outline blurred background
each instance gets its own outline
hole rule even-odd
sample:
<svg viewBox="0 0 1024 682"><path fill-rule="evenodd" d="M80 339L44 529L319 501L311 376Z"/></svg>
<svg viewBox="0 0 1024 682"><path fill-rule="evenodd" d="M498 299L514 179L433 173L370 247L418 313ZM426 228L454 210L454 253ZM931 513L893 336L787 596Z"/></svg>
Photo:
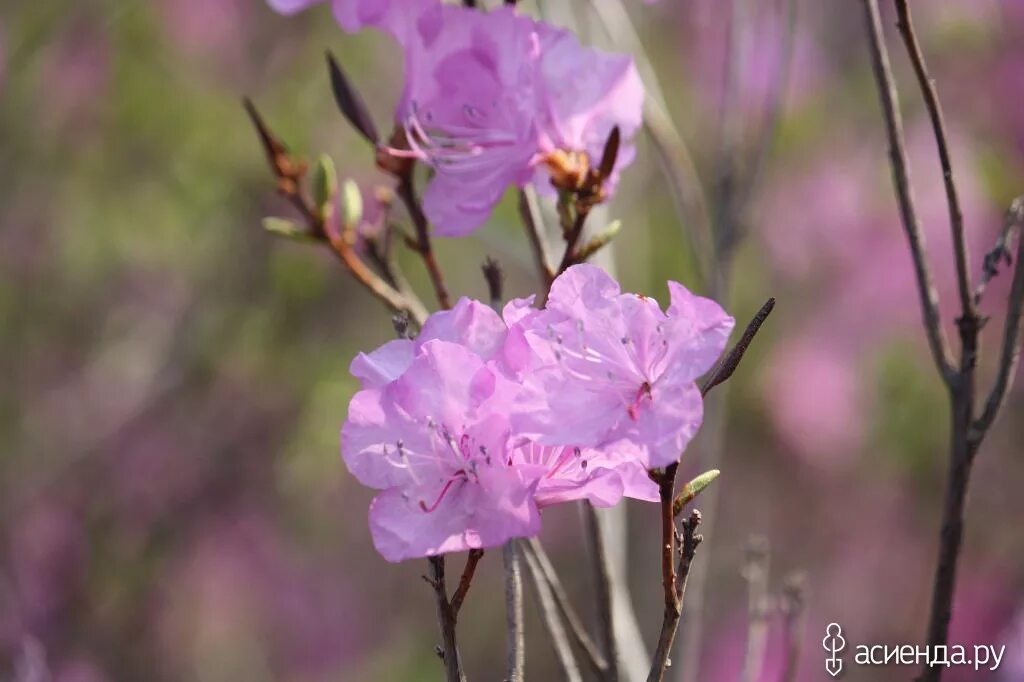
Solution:
<svg viewBox="0 0 1024 682"><path fill-rule="evenodd" d="M275 131L307 158L324 151L368 190L387 181L373 166L372 152L334 110L322 50L334 49L384 128L398 94L402 70L395 48L380 34L341 34L326 7L286 20L256 0L0 1L0 679L59 681L440 680L434 607L419 561L390 566L373 551L365 517L371 494L347 474L338 457L337 434L355 384L346 371L353 354L392 338L390 317L321 249L274 239L259 227L263 215L288 215L239 101L251 95ZM772 593L793 573L803 573L808 590L801 680L821 680L823 625L839 620L850 642L894 644L920 642L927 613L946 460L947 402L925 348L908 252L898 222L859 2L798 0L788 79L783 77L789 17L783 2L741 1L731 81L725 66L730 4L704 0L625 3L666 95L669 110L706 185L713 188L724 118L734 120L747 147L784 89L778 133L745 213L750 235L739 246L726 307L744 321L772 294L779 307L729 387L713 538L697 560L709 562L700 680L739 680L748 626L745 560L750 536L763 536L770 548ZM976 271L999 231L1003 209L1024 189L1024 2L936 0L914 6L924 49L944 103ZM1024 681L1024 412L1020 382L977 462L951 640L1008 646L997 680ZM649 142L643 137L607 216L624 220L612 257L624 288L667 300L666 278L697 286L690 241ZM933 141L903 48L891 29L888 43L902 95L913 178L950 329L955 310L946 207ZM480 262L489 254L504 265L509 297L538 289L511 193L487 227L467 239L436 244L452 292L483 298ZM499 558L486 555L459 624L469 678L495 679L504 654ZM630 506L630 578L643 633L653 648L660 621L657 508ZM588 612L577 515L571 508L546 511L544 538L581 608ZM543 1L556 21L574 24L585 42L608 44L587 0ZM984 376L989 376L1009 283L1004 273L985 296ZM528 672L532 679L554 679L554 658L528 600ZM778 680L783 653L781 618L772 614L763 680ZM850 670L849 679L909 679L914 670L894 667ZM428 299L421 264L405 254L405 271ZM980 679L981 673L953 669L948 680ZM698 469L700 443L686 465Z"/></svg>

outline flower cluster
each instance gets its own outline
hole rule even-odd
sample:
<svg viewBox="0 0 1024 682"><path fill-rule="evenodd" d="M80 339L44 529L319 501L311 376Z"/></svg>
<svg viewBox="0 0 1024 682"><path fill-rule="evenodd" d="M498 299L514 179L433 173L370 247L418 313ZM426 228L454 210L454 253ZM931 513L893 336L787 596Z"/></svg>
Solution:
<svg viewBox="0 0 1024 682"><path fill-rule="evenodd" d="M664 312L653 299L621 292L616 282L597 266L582 264L569 269L554 281L546 306L537 309L531 299L513 300L500 315L484 304L463 297L453 309L432 314L415 340L398 339L353 360L351 371L363 387L352 399L342 433L342 454L348 469L365 485L382 490L370 507L370 526L376 548L390 561L502 544L510 538L537 535L542 507L583 498L598 506L612 506L624 498L658 500L658 489L646 472L675 462L700 425L703 405L695 380L712 367L725 344L734 322L715 302L695 296L677 283L669 282L671 305Z"/></svg>
<svg viewBox="0 0 1024 682"><path fill-rule="evenodd" d="M396 115L402 143L384 151L394 156L415 158L431 166L435 173L424 195L424 210L439 235L462 236L482 225L508 188L533 184L542 192L551 193L553 179L564 189L567 182L584 180L600 158L609 135L617 127L623 141L612 172L601 185L605 193L613 191L619 171L634 158L634 151L629 141L642 123L643 87L631 58L582 47L572 33L520 14L508 6L487 12L431 0L333 0L333 10L341 26L348 32L371 26L393 37L403 49L406 81ZM268 0L277 11L294 12L323 0Z"/></svg>

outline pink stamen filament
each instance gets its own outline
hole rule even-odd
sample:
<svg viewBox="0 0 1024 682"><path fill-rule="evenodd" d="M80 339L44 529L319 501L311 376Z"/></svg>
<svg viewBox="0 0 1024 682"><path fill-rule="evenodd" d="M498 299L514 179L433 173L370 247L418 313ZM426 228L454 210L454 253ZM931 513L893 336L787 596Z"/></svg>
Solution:
<svg viewBox="0 0 1024 682"><path fill-rule="evenodd" d="M422 500L419 501L420 508L426 513L433 513L438 507L454 483L458 480L465 480L465 472L460 471L453 477L446 482L436 500L429 506Z"/></svg>

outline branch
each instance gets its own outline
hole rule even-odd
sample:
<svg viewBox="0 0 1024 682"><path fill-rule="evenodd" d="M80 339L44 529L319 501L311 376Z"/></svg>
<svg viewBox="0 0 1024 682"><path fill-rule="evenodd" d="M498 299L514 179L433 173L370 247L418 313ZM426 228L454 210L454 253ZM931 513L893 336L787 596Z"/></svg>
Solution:
<svg viewBox="0 0 1024 682"><path fill-rule="evenodd" d="M1009 390L1015 377L1021 351L1022 317L1024 311L1024 236L1018 236L1017 259L1013 281L1007 307L1002 346L995 383L986 401L985 406L981 414L971 426L969 437L975 451L1006 402ZM1016 225L1020 229L1024 229L1024 197L1019 197L1012 203L1006 219L1006 232L1010 231L1010 226Z"/></svg>
<svg viewBox="0 0 1024 682"><path fill-rule="evenodd" d="M525 545L528 554L532 554L543 577L545 582L549 586L556 605L571 634L576 645L583 651L592 670L598 677L602 677L607 668L607 663L596 645L587 632L580 617L573 608L566 592L551 562L539 540L532 537Z"/></svg>
<svg viewBox="0 0 1024 682"><path fill-rule="evenodd" d="M603 679L609 682L618 682L618 652L613 618L611 569L606 550L605 543L595 509L588 500L582 506L585 530L590 548L594 556L593 566L595 571L595 582L599 636L605 664Z"/></svg>
<svg viewBox="0 0 1024 682"><path fill-rule="evenodd" d="M519 210L529 241L537 269L540 274L545 288L549 288L554 278L554 274L548 262L544 244L544 238L542 232L543 220L536 202L536 197L530 189L524 189L519 191Z"/></svg>
<svg viewBox="0 0 1024 682"><path fill-rule="evenodd" d="M701 388L702 396L706 396L712 389L728 380L738 367L750 345L769 316L774 309L776 302L775 298L769 298L748 324L742 336L736 344L719 362L712 370Z"/></svg>
<svg viewBox="0 0 1024 682"><path fill-rule="evenodd" d="M443 642L441 651L445 666L447 682L467 682L461 667L461 663L456 640L456 616L448 599L445 578L445 556L428 557L430 573L427 582L434 588L436 599L438 620L442 634Z"/></svg>
<svg viewBox="0 0 1024 682"><path fill-rule="evenodd" d="M954 379L955 373L948 344L940 322L938 297L926 255L925 242L916 210L911 186L900 113L897 104L896 88L884 42L877 0L863 0L869 37L873 70L882 105L888 139L893 182L898 201L902 225L912 254L924 324L931 353L935 364L944 381L949 385Z"/></svg>
<svg viewBox="0 0 1024 682"><path fill-rule="evenodd" d="M770 608L768 595L769 562L770 556L766 538L755 537L750 539L743 575L748 587L748 635L745 655L741 678L742 682L754 682L760 678L768 632L768 620Z"/></svg>
<svg viewBox="0 0 1024 682"><path fill-rule="evenodd" d="M649 682L661 682L667 669L671 664L669 657L678 627L684 601L687 580L696 549L704 538L696 532L701 522L700 512L694 509L690 517L682 522L681 545L677 550L675 546L675 530L671 515L672 491L669 487L666 493L663 486L662 493L662 501L663 537L666 522L668 524L670 541L662 547L663 561L667 554L670 558L669 565L672 566L672 560L678 553L678 560L672 572L671 581L674 587L671 593L666 591L663 621L658 643L647 680Z"/></svg>
<svg viewBox="0 0 1024 682"><path fill-rule="evenodd" d="M986 253L983 262L983 274L974 292L975 303L980 304L988 284L993 279L999 274L999 268L1001 264L1012 265L1013 259L1010 249L1012 238L1024 225L1024 196L1014 199L1005 215L1004 225L992 249Z"/></svg>
<svg viewBox="0 0 1024 682"><path fill-rule="evenodd" d="M784 622L784 629L787 648L785 667L780 682L796 682L803 637L806 599L807 600L806 580L803 574L793 574L786 580L783 590L780 607Z"/></svg>
<svg viewBox="0 0 1024 682"><path fill-rule="evenodd" d="M449 296L444 282L443 275L437 262L433 250L429 232L429 224L416 195L413 183L413 167L409 166L398 178L399 182L397 192L405 205L415 228L417 240L415 249L420 255L423 260L435 292L436 297L441 308L448 310L451 306Z"/></svg>
<svg viewBox="0 0 1024 682"><path fill-rule="evenodd" d="M897 25L904 42L926 105L936 141L942 170L950 220L956 264L958 289L964 323L971 324L975 334L980 323L970 289L971 279L968 250L964 227L964 221L952 168L944 120L934 81L929 75L915 32L907 0L895 0L898 18Z"/></svg>
<svg viewBox="0 0 1024 682"><path fill-rule="evenodd" d="M403 294L371 270L356 252L353 244L354 236L347 230L342 233L326 224L303 190L302 183L306 170L305 165L292 157L288 150L270 130L251 101L247 98L242 101L258 134L272 170L278 182L278 190L302 215L307 224L309 235L314 240L327 243L358 282L395 312L405 312L420 325L426 318L427 314L421 303L414 297Z"/></svg>
<svg viewBox="0 0 1024 682"><path fill-rule="evenodd" d="M485 260L481 267L482 272L488 287L489 298L490 306L500 314L504 298L504 274L500 264L498 261L488 256Z"/></svg>
<svg viewBox="0 0 1024 682"><path fill-rule="evenodd" d="M454 616L457 617L468 592L478 564L484 554L484 550L480 549L471 549L468 554L467 561L457 588L451 600L451 608Z"/></svg>
<svg viewBox="0 0 1024 682"><path fill-rule="evenodd" d="M524 622L523 617L523 591L520 553L517 547L517 540L511 539L503 546L503 555L505 571L506 627L507 658L505 682L523 682L525 662Z"/></svg>
<svg viewBox="0 0 1024 682"><path fill-rule="evenodd" d="M566 682L582 682L582 678L578 665L574 656L552 587L546 579L537 557L532 550L532 542L536 539L532 539L522 545L523 553L534 587L539 609Z"/></svg>

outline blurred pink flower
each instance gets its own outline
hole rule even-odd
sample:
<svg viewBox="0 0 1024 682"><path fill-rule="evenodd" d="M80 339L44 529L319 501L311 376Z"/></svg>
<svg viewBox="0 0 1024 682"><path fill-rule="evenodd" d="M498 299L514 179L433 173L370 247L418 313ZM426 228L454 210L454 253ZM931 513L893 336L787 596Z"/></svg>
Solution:
<svg viewBox="0 0 1024 682"><path fill-rule="evenodd" d="M624 439L640 447L646 467L661 467L676 461L701 424L703 410L701 394L694 381L710 369L722 351L735 322L713 301L695 296L678 283L669 282L671 302L666 314L653 299L633 294L622 294L617 283L597 266L586 264L572 267L554 282L545 310L524 315L517 323L511 346L518 354L507 353L514 368L523 373L523 391L518 397L513 423L523 435L547 444L573 444L600 447Z"/></svg>
<svg viewBox="0 0 1024 682"><path fill-rule="evenodd" d="M787 340L776 348L773 357L765 363L769 370L763 388L766 403L785 448L813 465L826 468L835 467L860 450L865 432L866 410L858 359L855 353L827 334L811 332Z"/></svg>

